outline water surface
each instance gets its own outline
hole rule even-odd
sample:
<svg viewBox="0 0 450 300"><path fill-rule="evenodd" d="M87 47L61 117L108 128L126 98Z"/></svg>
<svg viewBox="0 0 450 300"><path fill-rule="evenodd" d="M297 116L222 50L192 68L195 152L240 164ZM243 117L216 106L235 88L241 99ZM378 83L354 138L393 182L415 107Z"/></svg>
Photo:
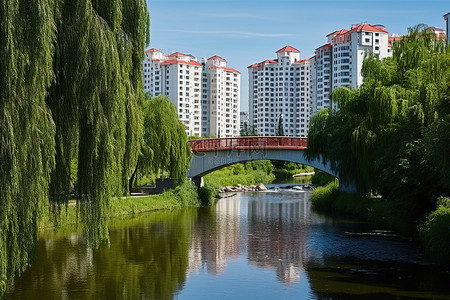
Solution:
<svg viewBox="0 0 450 300"><path fill-rule="evenodd" d="M9 287L5 299L292 299L450 299L450 275L446 270L426 264L417 245L400 237L365 235L373 230L363 223L347 220L334 220L311 212L310 193L290 190L261 192L229 194L212 207L148 213L125 219L112 221L110 228L110 243L95 250L89 249L80 233L70 229L57 233L46 231L41 233L35 263Z"/></svg>

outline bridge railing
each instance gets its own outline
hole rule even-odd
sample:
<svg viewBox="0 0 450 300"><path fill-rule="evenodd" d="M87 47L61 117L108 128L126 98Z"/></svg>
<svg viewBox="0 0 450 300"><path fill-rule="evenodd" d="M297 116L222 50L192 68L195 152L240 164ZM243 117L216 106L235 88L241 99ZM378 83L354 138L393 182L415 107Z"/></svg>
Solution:
<svg viewBox="0 0 450 300"><path fill-rule="evenodd" d="M248 137L226 138L200 139L189 141L193 152L201 152L227 150L247 150L270 149L302 150L307 149L307 138L291 137L261 137Z"/></svg>

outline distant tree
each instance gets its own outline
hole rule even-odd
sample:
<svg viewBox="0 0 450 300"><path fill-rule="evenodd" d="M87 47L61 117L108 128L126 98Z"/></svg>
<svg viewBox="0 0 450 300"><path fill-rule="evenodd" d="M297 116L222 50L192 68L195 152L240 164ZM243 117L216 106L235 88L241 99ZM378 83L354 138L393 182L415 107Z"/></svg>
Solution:
<svg viewBox="0 0 450 300"><path fill-rule="evenodd" d="M249 133L250 136L258 136L258 133L255 127L256 126L250 126Z"/></svg>
<svg viewBox="0 0 450 300"><path fill-rule="evenodd" d="M248 122L244 122L243 127L240 132L240 136L249 136L250 134L247 123Z"/></svg>
<svg viewBox="0 0 450 300"><path fill-rule="evenodd" d="M283 124L282 115L282 113L279 118L278 125L277 136L284 136Z"/></svg>
<svg viewBox="0 0 450 300"><path fill-rule="evenodd" d="M171 179L181 180L186 177L186 173L189 166L191 156L191 152L186 133L184 124L178 118L177 109L167 96L160 96L153 98L147 96L143 104L144 124L144 134L142 150L135 170L129 182L131 188L137 172L144 174L153 174L163 177L166 171Z"/></svg>

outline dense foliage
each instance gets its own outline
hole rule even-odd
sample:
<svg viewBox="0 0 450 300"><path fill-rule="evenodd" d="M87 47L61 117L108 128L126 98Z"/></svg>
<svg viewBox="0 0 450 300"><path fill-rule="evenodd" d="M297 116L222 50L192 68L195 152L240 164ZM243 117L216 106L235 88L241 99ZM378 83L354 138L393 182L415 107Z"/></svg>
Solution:
<svg viewBox="0 0 450 300"><path fill-rule="evenodd" d="M423 243L425 249L434 260L442 264L450 265L450 198L445 198L443 197L438 200L437 209L429 214L419 228L419 235Z"/></svg>
<svg viewBox="0 0 450 300"><path fill-rule="evenodd" d="M274 168L273 172L272 172L278 180L292 179L294 175L302 173L305 173L314 172L314 168L306 165L304 165L297 163L285 161L274 161L276 160L272 161L271 162Z"/></svg>
<svg viewBox="0 0 450 300"><path fill-rule="evenodd" d="M450 193L450 105L449 94L450 54L443 41L436 39L434 33L423 24L409 29L409 34L393 45L393 57L380 60L374 55L368 54L363 64L364 84L357 90L347 87L342 87L334 90L331 96L333 101L338 101L339 111L323 110L312 118L307 154L309 158L322 158L331 162L331 167L338 171L342 180L348 181L355 180L360 191L367 193L381 194L383 198L395 203L394 208L411 226L434 208L437 197Z"/></svg>
<svg viewBox="0 0 450 300"><path fill-rule="evenodd" d="M0 158L0 292L5 289L7 277L22 271L29 265L31 254L36 242L39 211L50 198L54 214L58 215L61 204L66 204L72 190L71 179L75 166L77 175L76 189L78 213L85 226L86 237L90 245L95 246L109 237L106 226L108 203L111 195L126 192L128 178L136 163L142 137L142 117L140 111L140 103L143 97L141 66L145 46L149 39L149 17L145 0L83 0L79 1L27 0L1 0L0 6Z"/></svg>
<svg viewBox="0 0 450 300"><path fill-rule="evenodd" d="M143 142L140 156L134 175L138 172L142 175L154 174L163 176L165 174L181 183L186 176L192 154L183 123L178 118L176 107L167 96L160 96L153 98L147 95L142 108L144 119L144 127ZM131 176L130 186L135 177Z"/></svg>
<svg viewBox="0 0 450 300"><path fill-rule="evenodd" d="M106 226L108 202L112 194L122 195L128 185L123 186L124 178L129 177L138 156L142 122L139 110L143 95L142 87L141 63L148 35L148 14L145 1L124 0L102 1L83 0L75 2L71 1L61 1L55 8L55 18L57 29L54 60L55 83L50 88L47 102L53 114L56 126L56 166L53 172L50 189L51 199L56 207L65 202L70 191L70 168L73 157L78 156L77 183L76 189L80 216L84 220L88 242L94 245L109 238Z"/></svg>
<svg viewBox="0 0 450 300"><path fill-rule="evenodd" d="M55 141L55 127L50 110L45 103L47 89L53 80L52 61L54 51L55 23L53 16L54 2L46 0L27 1L17 0L1 0L0 5L0 149L0 293L5 290L7 278L13 274L22 272L27 266L37 239L37 228L38 212L48 197L48 188L51 170L54 165Z"/></svg>
<svg viewBox="0 0 450 300"><path fill-rule="evenodd" d="M239 163L226 167L204 176L204 182L206 186L213 187L216 191L221 187L235 185L239 184L246 185L262 183L271 183L276 177L272 174L273 168L272 163L268 160L261 160L259 161L251 161L244 163Z"/></svg>

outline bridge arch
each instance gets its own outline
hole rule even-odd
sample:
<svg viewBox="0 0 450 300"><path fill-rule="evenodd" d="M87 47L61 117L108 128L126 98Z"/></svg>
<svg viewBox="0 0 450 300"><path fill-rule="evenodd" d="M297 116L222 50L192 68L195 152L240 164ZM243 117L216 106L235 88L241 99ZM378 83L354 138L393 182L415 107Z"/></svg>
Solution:
<svg viewBox="0 0 450 300"><path fill-rule="evenodd" d="M193 153L193 158L187 175L191 178L197 177L201 177L213 171L237 163L258 160L276 160L293 162L308 165L323 171L337 177L339 176L330 168L329 164L325 164L320 160L307 160L304 152L307 147L307 139L295 137L243 137L239 138L206 139L192 140L190 142Z"/></svg>
<svg viewBox="0 0 450 300"><path fill-rule="evenodd" d="M307 139L295 137L242 137L238 138L205 139L189 140L193 153L193 157L187 173L188 178L191 178L199 186L201 185L202 177L214 171L233 164L257 160L275 160L293 162L311 166L327 173L335 177L339 178L339 174L332 170L329 163L325 163L320 159L310 160L306 159L305 152L307 145ZM356 193L355 183L346 183L340 182L340 189L347 192Z"/></svg>
<svg viewBox="0 0 450 300"><path fill-rule="evenodd" d="M316 168L338 178L340 177L335 173L328 164L324 164L319 160L310 161L305 158L304 150L287 150L263 149L256 152L252 150L236 150L231 152L226 150L222 150L206 152L194 152L190 167L187 173L188 178L202 177L216 170L238 163L243 163L248 161L263 160L272 160L285 161L303 164Z"/></svg>

